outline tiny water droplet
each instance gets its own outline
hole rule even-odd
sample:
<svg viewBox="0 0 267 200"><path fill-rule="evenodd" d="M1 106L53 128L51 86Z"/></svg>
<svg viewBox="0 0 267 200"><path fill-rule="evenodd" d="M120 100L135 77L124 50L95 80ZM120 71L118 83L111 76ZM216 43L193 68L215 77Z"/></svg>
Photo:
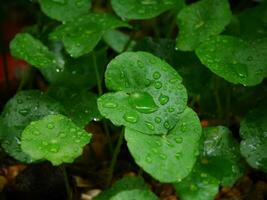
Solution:
<svg viewBox="0 0 267 200"><path fill-rule="evenodd" d="M21 99L17 99L17 103L20 104L24 103L23 102L23 100Z"/></svg>
<svg viewBox="0 0 267 200"><path fill-rule="evenodd" d="M54 127L55 126L51 123L48 123L47 128L49 129L53 129Z"/></svg>
<svg viewBox="0 0 267 200"><path fill-rule="evenodd" d="M166 161L167 157L165 154L161 153L160 156L164 161L165 159Z"/></svg>
<svg viewBox="0 0 267 200"><path fill-rule="evenodd" d="M173 107L169 107L167 110L169 111L167 112L171 112L169 113L174 112L175 109Z"/></svg>
<svg viewBox="0 0 267 200"><path fill-rule="evenodd" d="M145 123L147 127L151 130L154 130L155 129L154 125L149 122L147 122Z"/></svg>
<svg viewBox="0 0 267 200"><path fill-rule="evenodd" d="M143 68L144 68L144 65L142 61L138 60L137 63L138 67Z"/></svg>
<svg viewBox="0 0 267 200"><path fill-rule="evenodd" d="M186 131L187 126L185 125L187 125L184 121L181 125L181 131L184 132Z"/></svg>
<svg viewBox="0 0 267 200"><path fill-rule="evenodd" d="M170 129L170 125L168 121L166 121L164 122L164 126L166 129Z"/></svg>
<svg viewBox="0 0 267 200"><path fill-rule="evenodd" d="M157 141L155 142L157 146L161 147L162 145L163 144L159 141Z"/></svg>
<svg viewBox="0 0 267 200"><path fill-rule="evenodd" d="M161 120L162 121L160 117L155 117L155 122L159 124L160 122L161 124Z"/></svg>
<svg viewBox="0 0 267 200"><path fill-rule="evenodd" d="M107 108L116 108L118 105L116 103L112 102L106 102L103 106Z"/></svg>
<svg viewBox="0 0 267 200"><path fill-rule="evenodd" d="M44 141L42 143L43 146L47 146L48 144L48 142Z"/></svg>
<svg viewBox="0 0 267 200"><path fill-rule="evenodd" d="M24 116L25 116L29 114L29 109L20 109L19 111L19 115L20 114Z"/></svg>
<svg viewBox="0 0 267 200"><path fill-rule="evenodd" d="M178 153L175 153L175 157L178 159L182 158L181 157L181 153L180 152L176 152Z"/></svg>
<svg viewBox="0 0 267 200"><path fill-rule="evenodd" d="M160 81L156 81L154 84L154 86L157 90L158 89L162 88L162 83Z"/></svg>
<svg viewBox="0 0 267 200"><path fill-rule="evenodd" d="M196 185L195 184L191 184L190 187L191 192L192 191L196 191L198 189Z"/></svg>
<svg viewBox="0 0 267 200"><path fill-rule="evenodd" d="M136 113L132 112L126 112L123 117L124 120L130 123L136 123L138 120L138 115Z"/></svg>
<svg viewBox="0 0 267 200"><path fill-rule="evenodd" d="M169 97L165 95L161 94L159 97L159 101L161 105L166 105L164 104L168 103L169 99Z"/></svg>
<svg viewBox="0 0 267 200"><path fill-rule="evenodd" d="M156 71L156 72L153 73L153 77L154 79L158 79L162 76L161 75L160 73Z"/></svg>
<svg viewBox="0 0 267 200"><path fill-rule="evenodd" d="M146 161L149 163L153 162L152 161L152 159L150 155L147 155L146 157Z"/></svg>
<svg viewBox="0 0 267 200"><path fill-rule="evenodd" d="M40 132L38 131L33 131L33 134L36 135L40 135Z"/></svg>
<svg viewBox="0 0 267 200"><path fill-rule="evenodd" d="M183 138L181 137L177 137L176 139L175 137L175 141L177 144L181 144L183 142Z"/></svg>

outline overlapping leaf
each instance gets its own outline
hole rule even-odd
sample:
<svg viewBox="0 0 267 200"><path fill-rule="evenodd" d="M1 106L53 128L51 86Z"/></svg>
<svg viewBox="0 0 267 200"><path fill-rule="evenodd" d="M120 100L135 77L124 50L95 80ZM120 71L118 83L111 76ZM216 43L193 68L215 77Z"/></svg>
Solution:
<svg viewBox="0 0 267 200"><path fill-rule="evenodd" d="M147 19L152 18L162 13L167 10L171 9L172 8L180 8L185 5L185 4L184 0L163 0L165 1L159 0L112 0L111 3L114 10L121 18L126 19Z"/></svg>
<svg viewBox="0 0 267 200"><path fill-rule="evenodd" d="M148 134L165 134L175 126L179 113L183 112L186 106L187 98L186 90L181 83L181 78L175 70L162 60L148 53L142 52L127 52L118 56L109 63L105 76L106 80L106 84L108 88L118 92L105 94L98 99L98 107L102 115L110 120L116 125L123 125L129 128Z"/></svg>
<svg viewBox="0 0 267 200"><path fill-rule="evenodd" d="M2 115L1 114L2 119L1 119L4 126L2 136L3 141L2 146L8 154L23 162L31 162L32 160L28 155L21 151L20 142L21 133L26 126L32 121L40 119L45 116L50 114L65 113L64 107L53 99L38 91L31 90L33 91L23 91L19 92L11 99L9 101L5 106Z"/></svg>
<svg viewBox="0 0 267 200"><path fill-rule="evenodd" d="M199 148L199 141L201 134L201 128L199 120L197 116L190 108L187 108L183 113L179 115L178 121L175 127L166 135L161 136L157 135L148 135L131 129L126 127L125 133L125 137L127 141L127 145L137 164L156 179L162 182L178 182L189 174L195 163Z"/></svg>
<svg viewBox="0 0 267 200"><path fill-rule="evenodd" d="M75 17L79 16L88 12L91 6L91 0L39 0L40 5L43 12L50 17L54 19L62 21L66 21L70 20Z"/></svg>
<svg viewBox="0 0 267 200"><path fill-rule="evenodd" d="M37 160L43 160L45 159L51 161L53 165L59 165L64 162L67 163L72 163L77 156L81 155L83 147L90 141L91 136L87 132L82 129L77 127L70 119L62 115L49 115L45 117L40 120L31 122L24 130L21 137L21 147L24 152L31 156L32 159Z"/></svg>
<svg viewBox="0 0 267 200"><path fill-rule="evenodd" d="M257 40L250 43L238 38L230 36L218 36L198 46L200 47L196 51L197 55L203 64L207 66L214 73L230 82L234 83L238 83L249 86L255 85L260 83L267 74L267 38Z"/></svg>
<svg viewBox="0 0 267 200"><path fill-rule="evenodd" d="M267 172L267 157L266 153L267 149L267 125L266 121L267 121L266 103L262 103L257 107L249 112L246 116L241 123L241 126L240 131L242 139L240 148L241 150L242 155L246 158L247 162L254 168L263 170L263 171Z"/></svg>
<svg viewBox="0 0 267 200"><path fill-rule="evenodd" d="M196 49L201 43L208 39L212 36L216 35L222 32L227 24L231 22L231 12L228 0L202 0L197 2L182 9L178 15L177 20L179 28L179 34L177 39L177 43L176 47L181 50L188 51Z"/></svg>
<svg viewBox="0 0 267 200"><path fill-rule="evenodd" d="M120 27L129 27L129 25L123 22L111 15L107 14L103 14L89 13L91 14L84 15L73 19L58 27L55 31L51 33L51 39L61 40L63 43L68 53L73 57L78 57L83 55L92 51L106 31Z"/></svg>

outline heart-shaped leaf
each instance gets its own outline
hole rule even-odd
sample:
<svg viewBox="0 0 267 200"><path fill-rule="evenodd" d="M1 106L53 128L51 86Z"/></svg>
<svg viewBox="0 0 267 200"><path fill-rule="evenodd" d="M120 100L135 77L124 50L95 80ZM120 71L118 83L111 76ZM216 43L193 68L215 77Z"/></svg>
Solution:
<svg viewBox="0 0 267 200"><path fill-rule="evenodd" d="M57 64L54 56L53 53L48 50L48 48L37 39L36 39L29 34L27 33L20 33L16 35L16 37L11 41L10 45L10 49L13 56L20 59L27 61L30 64L38 68L49 68L53 67Z"/></svg>
<svg viewBox="0 0 267 200"><path fill-rule="evenodd" d="M165 1L153 0L112 0L111 3L114 10L121 18L126 19L148 19L157 16L165 11L170 9L173 8L180 8L184 6L185 4L184 0L169 0Z"/></svg>
<svg viewBox="0 0 267 200"><path fill-rule="evenodd" d="M98 107L101 114L112 121L116 125L123 125L137 131L148 134L166 134L169 130L175 126L179 114L185 109L187 101L187 96L185 88L181 83L182 79L174 69L162 60L146 52L127 52L118 56L109 63L105 75L106 86L110 89L118 92L114 93L109 93L105 94L98 99Z"/></svg>
<svg viewBox="0 0 267 200"><path fill-rule="evenodd" d="M203 64L207 66L214 73L230 82L235 83L240 83L246 86L250 86L255 85L260 83L267 74L267 38L257 40L250 43L238 38L230 36L218 36L198 46L200 47L196 51L197 55Z"/></svg>
<svg viewBox="0 0 267 200"><path fill-rule="evenodd" d="M140 177L123 177L123 178L115 183L110 189L103 192L94 199L97 200L105 200L109 199L112 200L132 200L136 199L153 200L157 200L158 198L150 191L148 187L144 182L144 180Z"/></svg>
<svg viewBox="0 0 267 200"><path fill-rule="evenodd" d="M90 141L91 135L82 129L77 127L70 119L62 115L49 115L40 120L31 122L24 130L21 137L21 147L23 151L29 155L35 160L43 160L43 159L51 161L53 165L59 165L64 162L67 163L72 163L76 157L82 154L82 150L84 146Z"/></svg>
<svg viewBox="0 0 267 200"><path fill-rule="evenodd" d="M72 90L68 88L50 87L48 92L50 96L62 103L64 106L68 117L72 119L73 122L77 125L82 128L90 122L91 120L95 119L99 119L102 117L101 116L97 108L97 103L96 105L97 98L95 94L87 91L86 90L76 91Z"/></svg>
<svg viewBox="0 0 267 200"><path fill-rule="evenodd" d="M224 30L224 28L231 20L231 12L228 0L202 0L197 2L182 9L178 15L177 21L179 28L179 34L177 39L177 43L176 47L181 50L188 51L196 49L200 44L211 37L220 33Z"/></svg>
<svg viewBox="0 0 267 200"><path fill-rule="evenodd" d="M125 133L126 142L129 149L137 164L143 168L148 173L161 182L178 182L189 174L195 163L199 148L199 142L201 135L201 128L199 120L196 113L188 107L183 113L179 115L178 121L175 127L166 135L148 135L131 129L126 126Z"/></svg>
<svg viewBox="0 0 267 200"><path fill-rule="evenodd" d="M88 12L91 6L91 0L40 0L39 2L42 10L46 15L54 19L61 21L66 21L70 20L75 17L79 16Z"/></svg>
<svg viewBox="0 0 267 200"><path fill-rule="evenodd" d="M263 170L263 171L267 172L267 157L266 153L267 149L267 113L266 109L267 107L266 103L262 103L257 107L249 112L246 116L242 121L241 123L240 132L242 139L240 149L242 154L246 159L250 166L254 168Z"/></svg>
<svg viewBox="0 0 267 200"><path fill-rule="evenodd" d="M200 167L195 166L189 176L188 176L180 182L174 184L178 197L182 200L213 200L219 189L219 181L215 178L206 173L202 172L202 170L198 168Z"/></svg>
<svg viewBox="0 0 267 200"><path fill-rule="evenodd" d="M55 31L51 33L50 37L54 40L61 40L63 43L68 53L73 57L78 57L83 55L92 51L106 31L120 27L129 27L129 25L123 22L111 15L107 14L103 14L89 13L91 14L84 15L73 19L58 27Z"/></svg>
<svg viewBox="0 0 267 200"><path fill-rule="evenodd" d="M40 91L31 90L29 91L23 91L19 92L11 99L8 102L5 106L3 111L1 115L2 121L5 128L3 128L4 132L2 133L3 141L2 146L7 153L17 159L23 162L32 162L31 158L23 152L21 151L20 140L21 134L25 127L31 122L42 118L45 116L50 114L65 113L63 106L57 102Z"/></svg>

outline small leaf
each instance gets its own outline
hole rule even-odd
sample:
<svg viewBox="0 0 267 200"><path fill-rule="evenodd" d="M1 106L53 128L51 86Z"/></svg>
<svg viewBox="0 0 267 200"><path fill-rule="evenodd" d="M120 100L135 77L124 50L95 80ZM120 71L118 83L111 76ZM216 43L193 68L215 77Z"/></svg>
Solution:
<svg viewBox="0 0 267 200"><path fill-rule="evenodd" d="M248 86L259 84L267 74L267 47L266 49L267 42L267 38L257 40L250 43L238 38L230 36L218 36L198 46L200 47L196 51L197 55L203 64L207 66L214 73L230 82L237 84L238 83Z"/></svg>
<svg viewBox="0 0 267 200"><path fill-rule="evenodd" d="M167 0L163 1L155 0L112 0L111 3L114 10L121 18L126 19L137 19L135 20L142 19L147 19L155 17L164 12L172 8L180 8L184 6L185 4L184 0Z"/></svg>
<svg viewBox="0 0 267 200"><path fill-rule="evenodd" d="M202 170L197 167L195 167L192 171L189 176L188 176L180 182L174 184L177 194L181 200L213 200L219 189L219 181L213 177L206 173L203 173Z"/></svg>
<svg viewBox="0 0 267 200"><path fill-rule="evenodd" d="M244 171L244 164L241 157L238 144L231 134L231 132L226 127L220 126L215 127L203 128L204 141L203 146L203 151L201 155L202 171L211 175L219 180L222 185L227 186L232 186L236 181L239 178L243 175Z"/></svg>
<svg viewBox="0 0 267 200"><path fill-rule="evenodd" d="M21 137L21 147L23 151L29 155L35 160L41 160L45 159L51 161L53 165L59 165L64 162L67 163L72 163L76 157L82 154L82 150L83 146L90 142L91 135L82 129L77 127L71 120L64 116L59 114L57 115L49 115L38 121L34 121L29 124L24 130Z"/></svg>
<svg viewBox="0 0 267 200"><path fill-rule="evenodd" d="M62 103L64 106L68 117L71 118L74 123L78 126L82 128L90 122L91 120L96 119L98 120L102 118L97 108L97 103L96 105L97 98L95 94L87 91L86 90L76 91L68 88L50 87L48 92L50 96Z"/></svg>
<svg viewBox="0 0 267 200"><path fill-rule="evenodd" d="M241 123L240 132L242 139L240 149L243 156L244 156L251 167L262 170L266 172L267 172L267 153L266 155L267 147L267 126L266 119L267 121L266 103L262 103L257 107L250 111L242 121Z"/></svg>
<svg viewBox="0 0 267 200"><path fill-rule="evenodd" d="M158 136L160 135L148 135L131 129L126 126L125 133L126 142L129 149L137 164L153 177L162 182L178 182L189 174L195 163L199 148L199 142L201 134L201 128L199 120L196 114L188 107L184 112L180 114L176 126L166 135Z"/></svg>
<svg viewBox="0 0 267 200"><path fill-rule="evenodd" d="M223 31L225 26L231 21L231 12L228 0L202 0L197 2L182 9L178 15L177 20L179 28L179 34L177 39L177 43L176 47L181 50L190 51L195 49L203 42L208 39L212 36L217 35Z"/></svg>
<svg viewBox="0 0 267 200"><path fill-rule="evenodd" d="M2 146L7 153L17 159L23 162L32 162L31 158L23 152L21 151L20 140L21 134L24 128L32 121L38 120L45 116L50 114L65 113L64 107L53 99L40 92L40 91L31 90L29 91L23 91L19 92L11 99L8 102L5 106L3 111L1 115L2 121L5 128L3 128L4 132L1 133L3 141Z"/></svg>
<svg viewBox="0 0 267 200"><path fill-rule="evenodd" d="M181 83L181 78L175 70L162 60L148 53L142 52L127 52L118 56L109 63L105 75L106 84L109 89L117 91L116 93L109 93L105 94L98 99L98 107L101 114L112 121L116 125L123 125L129 128L148 134L166 134L170 129L174 127L177 121L178 114L182 112L186 108L187 96L186 91L184 87Z"/></svg>
<svg viewBox="0 0 267 200"><path fill-rule="evenodd" d="M148 187L144 182L144 180L140 177L124 177L115 183L109 190L104 191L94 198L94 200L105 200L109 199L116 200L132 200L136 199L153 200L157 200L158 198L150 191Z"/></svg>
<svg viewBox="0 0 267 200"><path fill-rule="evenodd" d="M62 41L68 53L73 57L78 57L83 55L92 51L106 31L120 27L129 27L129 25L123 22L111 15L107 14L103 14L89 13L91 14L84 15L73 19L58 27L55 31L50 34L51 39L58 40Z"/></svg>
<svg viewBox="0 0 267 200"><path fill-rule="evenodd" d="M53 67L57 64L54 56L53 53L48 50L48 48L37 39L36 39L29 34L27 33L20 33L16 35L16 37L11 41L10 45L10 49L13 56L20 59L27 61L30 64L38 68L49 68Z"/></svg>
<svg viewBox="0 0 267 200"><path fill-rule="evenodd" d="M54 19L61 21L66 21L70 20L75 17L79 16L88 12L91 6L91 0L39 0L40 5L43 12L48 16Z"/></svg>

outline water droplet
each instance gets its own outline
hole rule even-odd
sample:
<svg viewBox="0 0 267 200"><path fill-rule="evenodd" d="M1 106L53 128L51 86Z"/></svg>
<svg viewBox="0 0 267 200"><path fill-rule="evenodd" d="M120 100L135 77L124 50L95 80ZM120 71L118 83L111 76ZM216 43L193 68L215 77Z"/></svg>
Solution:
<svg viewBox="0 0 267 200"><path fill-rule="evenodd" d="M160 81L156 81L154 84L154 86L156 89L160 89L162 87L162 83Z"/></svg>
<svg viewBox="0 0 267 200"><path fill-rule="evenodd" d="M49 150L49 151L53 153L57 153L58 152L60 148L59 145L55 144L53 144L53 146L52 144Z"/></svg>
<svg viewBox="0 0 267 200"><path fill-rule="evenodd" d="M76 143L80 143L82 141L80 139L76 139L75 142Z"/></svg>
<svg viewBox="0 0 267 200"><path fill-rule="evenodd" d="M178 153L175 153L175 157L178 159L182 158L181 157L181 153L180 152L176 152Z"/></svg>
<svg viewBox="0 0 267 200"><path fill-rule="evenodd" d="M166 121L164 122L164 126L166 129L170 129L170 125L168 121Z"/></svg>
<svg viewBox="0 0 267 200"><path fill-rule="evenodd" d="M153 77L154 79L158 79L162 76L161 75L160 73L156 71L156 72L153 73Z"/></svg>
<svg viewBox="0 0 267 200"><path fill-rule="evenodd" d="M145 86L148 87L151 83L152 82L148 79L146 79L145 82Z"/></svg>
<svg viewBox="0 0 267 200"><path fill-rule="evenodd" d="M144 68L144 65L142 61L138 60L137 63L138 67L143 68Z"/></svg>
<svg viewBox="0 0 267 200"><path fill-rule="evenodd" d="M150 155L147 155L146 157L146 161L149 163L153 162L152 161L152 159Z"/></svg>
<svg viewBox="0 0 267 200"><path fill-rule="evenodd" d="M155 117L155 122L159 124L160 122L161 124L161 120L162 121L160 117Z"/></svg>
<svg viewBox="0 0 267 200"><path fill-rule="evenodd" d="M28 115L29 113L29 109L21 109L17 112L20 112L18 113L24 116Z"/></svg>
<svg viewBox="0 0 267 200"><path fill-rule="evenodd" d="M40 135L40 132L36 130L37 131L33 131L33 134L36 135Z"/></svg>
<svg viewBox="0 0 267 200"><path fill-rule="evenodd" d="M175 137L175 141L177 144L181 144L183 142L183 138L181 137L177 137L176 139Z"/></svg>
<svg viewBox="0 0 267 200"><path fill-rule="evenodd" d="M173 78L168 81L171 83L175 83L180 81L181 80L177 78Z"/></svg>
<svg viewBox="0 0 267 200"><path fill-rule="evenodd" d="M130 123L136 123L138 120L138 115L136 113L132 112L126 112L123 117L124 120Z"/></svg>
<svg viewBox="0 0 267 200"><path fill-rule="evenodd" d="M161 141L157 141L155 142L157 146L161 147L162 145Z"/></svg>
<svg viewBox="0 0 267 200"><path fill-rule="evenodd" d="M175 109L173 107L169 107L167 110L169 111L167 112L171 112L169 113L174 112Z"/></svg>
<svg viewBox="0 0 267 200"><path fill-rule="evenodd" d="M246 59L249 61L253 61L253 57L251 56L250 56Z"/></svg>
<svg viewBox="0 0 267 200"><path fill-rule="evenodd" d="M164 104L168 103L169 99L169 97L165 95L161 94L159 97L159 101L161 105L166 105Z"/></svg>
<svg viewBox="0 0 267 200"><path fill-rule="evenodd" d="M191 192L192 191L196 191L198 189L196 185L195 184L191 184L190 187Z"/></svg>
<svg viewBox="0 0 267 200"><path fill-rule="evenodd" d="M154 125L149 122L147 122L145 123L147 127L151 130L154 130L155 129Z"/></svg>
<svg viewBox="0 0 267 200"><path fill-rule="evenodd" d="M48 123L47 128L49 129L53 129L54 127L55 126L51 123Z"/></svg>
<svg viewBox="0 0 267 200"><path fill-rule="evenodd" d="M60 132L59 135L60 138L65 138L66 136L67 135L63 132Z"/></svg>
<svg viewBox="0 0 267 200"><path fill-rule="evenodd" d="M118 105L116 103L112 102L106 102L103 106L107 108L116 108Z"/></svg>
<svg viewBox="0 0 267 200"><path fill-rule="evenodd" d="M152 152L156 154L158 153L158 150L156 148L152 148Z"/></svg>
<svg viewBox="0 0 267 200"><path fill-rule="evenodd" d="M161 153L160 156L164 161L165 159L166 161L167 157L165 154Z"/></svg>
<svg viewBox="0 0 267 200"><path fill-rule="evenodd" d="M206 178L207 176L207 174L205 173L201 173L200 175L202 178Z"/></svg>
<svg viewBox="0 0 267 200"><path fill-rule="evenodd" d="M180 127L182 132L185 132L187 127L186 125L187 125L184 121L181 125L181 127Z"/></svg>
<svg viewBox="0 0 267 200"><path fill-rule="evenodd" d="M174 144L168 140L166 140L167 145L170 147L174 147Z"/></svg>
<svg viewBox="0 0 267 200"><path fill-rule="evenodd" d="M155 58L151 58L149 61L151 64L155 64L157 61Z"/></svg>
<svg viewBox="0 0 267 200"><path fill-rule="evenodd" d="M48 144L48 142L44 141L42 141L42 145L45 146L49 145Z"/></svg>
<svg viewBox="0 0 267 200"><path fill-rule="evenodd" d="M135 92L130 95L129 102L132 106L134 108L138 111L142 113L152 113L156 111L157 111L158 107L155 103L152 96L149 93L145 92Z"/></svg>
<svg viewBox="0 0 267 200"><path fill-rule="evenodd" d="M17 103L20 104L24 103L23 102L23 100L21 99L17 99Z"/></svg>

